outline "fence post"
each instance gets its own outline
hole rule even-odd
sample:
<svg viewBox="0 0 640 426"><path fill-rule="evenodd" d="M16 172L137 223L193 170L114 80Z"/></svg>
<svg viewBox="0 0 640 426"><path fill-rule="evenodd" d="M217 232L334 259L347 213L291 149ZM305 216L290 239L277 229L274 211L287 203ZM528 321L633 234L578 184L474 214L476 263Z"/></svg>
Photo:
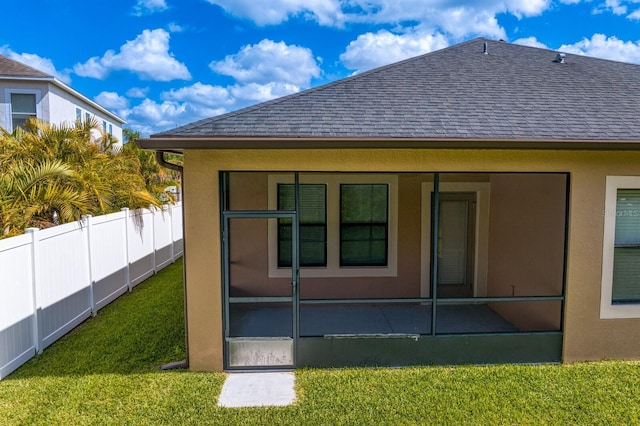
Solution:
<svg viewBox="0 0 640 426"><path fill-rule="evenodd" d="M149 209L151 213L151 224L152 230L151 234L152 246L153 271L154 276L157 272L157 267L156 248L155 229L156 231L155 219L156 211L155 207L151 206L150 205Z"/></svg>
<svg viewBox="0 0 640 426"><path fill-rule="evenodd" d="M83 215L81 220L86 221L86 246L88 262L89 282L89 304L91 308L91 314L94 318L97 314L95 305L94 290L94 284L92 268L91 236L92 220L91 222L92 216L90 215Z"/></svg>
<svg viewBox="0 0 640 426"><path fill-rule="evenodd" d="M40 240L38 234L39 228L26 228L25 233L31 234L31 241L32 263L31 267L32 271L32 281L31 285L32 289L33 309L33 317L32 330L34 342L33 343L37 354L42 353L42 342L39 312L38 296L38 286L41 282L40 277L39 259L40 255Z"/></svg>
<svg viewBox="0 0 640 426"><path fill-rule="evenodd" d="M124 245L125 249L126 265L126 277L128 292L132 292L132 286L130 274L130 266L129 243L129 208L126 207L121 209L125 217L124 223L125 237Z"/></svg>
<svg viewBox="0 0 640 426"><path fill-rule="evenodd" d="M171 204L167 204L167 208L169 217L169 231L170 249L171 259L172 263L175 262L174 237L173 234L173 205Z"/></svg>

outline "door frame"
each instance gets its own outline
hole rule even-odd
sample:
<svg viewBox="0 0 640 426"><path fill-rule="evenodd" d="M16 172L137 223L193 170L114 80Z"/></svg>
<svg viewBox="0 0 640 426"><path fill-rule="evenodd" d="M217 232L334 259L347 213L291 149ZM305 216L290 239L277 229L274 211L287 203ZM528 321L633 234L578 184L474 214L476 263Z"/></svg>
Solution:
<svg viewBox="0 0 640 426"><path fill-rule="evenodd" d="M440 217L438 222L440 229L443 222L442 211L443 202L453 201L454 202L464 202L466 207L465 212L465 222L466 226L465 235L464 260L464 277L462 283L458 284L443 284L438 279L438 297L473 297L475 285L474 281L475 275L475 261L476 257L475 252L475 231L477 219L476 206L476 192L451 192L441 191L439 194L439 201ZM443 237L440 235L441 229L433 231L438 233L437 243L440 244ZM438 257L440 257L440 249L438 246ZM437 270L440 272L440 265ZM432 242L435 241L432 236Z"/></svg>
<svg viewBox="0 0 640 426"><path fill-rule="evenodd" d="M487 295L487 288L489 233L489 218L490 182L439 182L439 192L476 192L476 204L474 261L474 276L473 280L474 286L473 293L474 297L482 297ZM432 239L431 230L432 212L431 201L434 188L433 182L422 182L421 209L421 264L420 297L427 298L431 297L431 275Z"/></svg>
<svg viewBox="0 0 640 426"><path fill-rule="evenodd" d="M297 343L299 336L299 283L298 216L296 212L286 211L266 211L223 211L222 216L222 259L223 299L224 315L223 322L224 368L229 370L238 369L247 370L270 369L291 369L296 367ZM270 302L291 302L292 337L291 364L239 365L231 365L231 343L244 338L248 341L252 348L257 347L261 342L265 345L273 345L278 338L266 338L262 339L250 336L244 336L240 338L234 338L230 336L230 310L231 298L229 294L230 276L230 242L229 223L230 219L292 219L292 237L291 297L285 297L280 296L274 297L269 296L245 298L251 303ZM280 336L284 338L290 336Z"/></svg>

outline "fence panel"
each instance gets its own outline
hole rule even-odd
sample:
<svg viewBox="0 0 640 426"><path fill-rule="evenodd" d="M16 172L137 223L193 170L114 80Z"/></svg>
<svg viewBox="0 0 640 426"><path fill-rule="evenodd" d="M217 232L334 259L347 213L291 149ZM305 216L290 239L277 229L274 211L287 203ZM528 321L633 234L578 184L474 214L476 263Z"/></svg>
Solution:
<svg viewBox="0 0 640 426"><path fill-rule="evenodd" d="M33 356L36 351L34 335L35 327L33 288L32 251L32 234L28 234L0 241L0 273L2 277L0 281L0 331L0 379L8 375Z"/></svg>
<svg viewBox="0 0 640 426"><path fill-rule="evenodd" d="M172 219L171 224L172 224L173 246L174 259L175 259L182 255L184 250L183 237L183 227L182 206L180 202L174 205L170 205Z"/></svg>
<svg viewBox="0 0 640 426"><path fill-rule="evenodd" d="M173 262L173 244L171 220L171 209L166 205L162 210L153 210L154 230L154 243L156 270L160 270L169 264Z"/></svg>
<svg viewBox="0 0 640 426"><path fill-rule="evenodd" d="M0 241L0 379L6 376L117 297L173 261L183 253L181 205L164 207L163 211L142 210L135 212L124 208L122 212L96 217L85 217L82 221L58 226L43 230L29 229L26 234Z"/></svg>
<svg viewBox="0 0 640 426"><path fill-rule="evenodd" d="M91 260L91 275L93 287L93 300L94 314L100 309L128 290L128 272L126 230L127 211L120 212L96 217L89 218L89 237Z"/></svg>
<svg viewBox="0 0 640 426"><path fill-rule="evenodd" d="M39 231L35 233L39 240L40 247L36 252L36 295L38 314L38 326L41 331L42 345L40 351L47 347L90 316L92 303L90 269L88 245L88 227L84 224L75 222Z"/></svg>
<svg viewBox="0 0 640 426"><path fill-rule="evenodd" d="M154 273L155 267L154 245L153 238L154 234L153 229L153 213L147 210L137 212L129 211L128 236L128 244L130 279L132 287L143 281Z"/></svg>

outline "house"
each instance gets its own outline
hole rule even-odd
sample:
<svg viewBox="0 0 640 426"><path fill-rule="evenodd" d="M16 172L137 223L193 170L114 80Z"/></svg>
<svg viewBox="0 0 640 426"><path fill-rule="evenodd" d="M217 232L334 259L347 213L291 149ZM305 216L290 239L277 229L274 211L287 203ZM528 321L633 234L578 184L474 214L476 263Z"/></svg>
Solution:
<svg viewBox="0 0 640 426"><path fill-rule="evenodd" d="M167 131L137 142L143 148L184 154L184 191L187 334L190 369L209 370L325 366L535 362L571 362L584 360L640 358L640 130L640 66L479 38L305 91Z"/></svg>
<svg viewBox="0 0 640 426"><path fill-rule="evenodd" d="M4 128L10 132L17 126L21 125L30 117L35 117L44 121L57 124L65 123L73 123L77 120L96 119L103 132L110 134L122 143L122 127L126 121L70 87L55 77L4 56L0 55L0 127Z"/></svg>

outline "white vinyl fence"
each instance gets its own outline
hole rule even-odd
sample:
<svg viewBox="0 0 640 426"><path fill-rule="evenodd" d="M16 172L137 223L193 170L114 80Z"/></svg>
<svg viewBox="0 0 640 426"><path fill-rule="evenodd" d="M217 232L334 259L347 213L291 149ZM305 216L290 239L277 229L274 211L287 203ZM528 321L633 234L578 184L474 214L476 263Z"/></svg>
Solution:
<svg viewBox="0 0 640 426"><path fill-rule="evenodd" d="M136 212L124 209L120 212L97 217L86 216L82 221L41 230L29 228L24 235L0 240L0 379L5 377L103 307L153 274L176 260L183 254L182 208L179 204L166 206L161 210L144 210Z"/></svg>

